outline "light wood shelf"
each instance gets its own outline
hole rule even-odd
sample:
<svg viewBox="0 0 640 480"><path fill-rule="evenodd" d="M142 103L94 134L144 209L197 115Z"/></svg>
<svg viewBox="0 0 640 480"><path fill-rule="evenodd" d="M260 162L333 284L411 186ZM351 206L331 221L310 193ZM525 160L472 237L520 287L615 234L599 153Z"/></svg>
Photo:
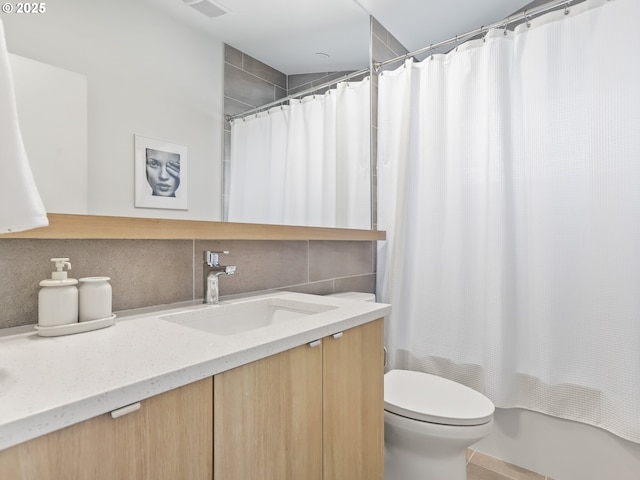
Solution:
<svg viewBox="0 0 640 480"><path fill-rule="evenodd" d="M84 215L60 214L48 214L50 226L16 233L0 234L0 238L51 239L204 239L213 240L217 239L260 240L322 240L367 241L383 240L387 237L384 231L313 227L202 221Z"/></svg>

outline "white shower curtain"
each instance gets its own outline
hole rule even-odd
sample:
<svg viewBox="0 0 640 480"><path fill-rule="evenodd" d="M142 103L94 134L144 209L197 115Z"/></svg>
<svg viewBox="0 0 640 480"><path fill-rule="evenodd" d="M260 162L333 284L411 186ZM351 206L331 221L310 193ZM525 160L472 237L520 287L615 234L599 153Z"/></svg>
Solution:
<svg viewBox="0 0 640 480"><path fill-rule="evenodd" d="M324 95L315 95L292 101L290 105L275 108L255 116L233 122L231 133L231 157L228 220L238 222L265 223L371 229L370 166L370 100L369 79L358 82L343 82Z"/></svg>
<svg viewBox="0 0 640 480"><path fill-rule="evenodd" d="M485 40L471 42L448 54L405 65L379 78L378 189L378 226L388 233L378 252L378 299L394 304L386 329L391 367L427 371L459 381L487 394L498 407L521 407L598 426L627 439L640 443L640 57L635 49L640 43L640 3L636 0L588 0L565 11L550 13L505 35L502 30L489 32Z"/></svg>

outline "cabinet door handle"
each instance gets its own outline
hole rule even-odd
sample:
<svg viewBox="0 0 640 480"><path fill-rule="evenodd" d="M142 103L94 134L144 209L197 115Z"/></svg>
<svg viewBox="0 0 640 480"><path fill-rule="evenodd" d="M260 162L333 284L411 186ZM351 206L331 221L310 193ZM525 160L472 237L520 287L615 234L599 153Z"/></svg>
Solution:
<svg viewBox="0 0 640 480"><path fill-rule="evenodd" d="M113 411L111 413L112 418L115 419L123 416L138 410L141 408L141 404L142 403L139 402L132 404Z"/></svg>
<svg viewBox="0 0 640 480"><path fill-rule="evenodd" d="M317 346L321 345L322 342L321 339L319 339L314 341L313 341L308 344L311 348L317 347Z"/></svg>
<svg viewBox="0 0 640 480"><path fill-rule="evenodd" d="M338 332L332 335L334 339L338 339L342 337L343 336L343 332Z"/></svg>

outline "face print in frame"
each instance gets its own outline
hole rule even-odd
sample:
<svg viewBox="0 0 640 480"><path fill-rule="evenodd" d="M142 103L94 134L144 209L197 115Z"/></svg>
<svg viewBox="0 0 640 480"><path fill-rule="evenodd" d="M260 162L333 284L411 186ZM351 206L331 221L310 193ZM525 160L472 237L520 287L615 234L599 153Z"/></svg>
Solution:
<svg viewBox="0 0 640 480"><path fill-rule="evenodd" d="M137 135L135 135L135 207L187 210L187 147Z"/></svg>

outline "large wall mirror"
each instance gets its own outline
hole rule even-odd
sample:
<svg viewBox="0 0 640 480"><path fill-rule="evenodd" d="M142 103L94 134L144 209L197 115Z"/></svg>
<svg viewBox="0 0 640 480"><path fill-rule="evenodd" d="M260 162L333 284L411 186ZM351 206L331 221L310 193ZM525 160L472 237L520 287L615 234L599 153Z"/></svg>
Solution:
<svg viewBox="0 0 640 480"><path fill-rule="evenodd" d="M56 212L76 214L88 214L88 188L87 176L88 172L87 149L87 81L86 76L17 55L9 54L9 59L13 74L16 102L22 137L29 156L29 160L39 192L48 212Z"/></svg>
<svg viewBox="0 0 640 480"><path fill-rule="evenodd" d="M246 57L242 67L268 77L272 69L284 75L288 84L293 78L302 83L307 75L321 77L366 68L369 63L369 15L354 2L348 2L349 13L338 23L335 17L325 17L326 27L307 32L307 44L287 38L266 46L258 40L251 41L256 24L238 25L246 10L264 2L237 0L226 15L211 18L180 0L157 0L94 2L62 0L48 5L45 15L3 15L5 34L16 72L18 109L22 117L36 118L39 107L46 111L49 122L70 126L63 132L36 132L50 127L25 120L25 141L28 153L33 151L35 178L53 178L46 172L57 171L59 175L54 183L64 195L55 199L55 187L43 195L47 210L56 213L85 213L93 215L223 221L225 162L229 158L225 146L229 125L225 120L225 48L229 46ZM187 190L188 208L141 208L135 206L135 136L185 148L183 159L188 161L189 181L180 187ZM279 96L285 95L272 79L261 86ZM70 146L63 147L52 140L52 135L66 135ZM278 29L278 25L263 21L260 27ZM357 31L361 41L353 42L353 31ZM29 97L29 89L45 97ZM45 80L49 74L61 85ZM338 9L341 2L333 0L333 8ZM245 85L248 93L256 85ZM56 102L45 101L54 95Z"/></svg>

